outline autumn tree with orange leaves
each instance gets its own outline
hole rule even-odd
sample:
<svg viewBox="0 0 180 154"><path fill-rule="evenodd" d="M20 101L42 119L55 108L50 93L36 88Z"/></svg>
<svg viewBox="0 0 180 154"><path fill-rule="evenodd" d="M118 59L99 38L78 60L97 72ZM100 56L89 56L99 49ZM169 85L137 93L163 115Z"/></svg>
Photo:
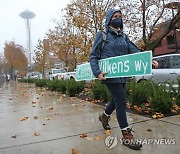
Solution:
<svg viewBox="0 0 180 154"><path fill-rule="evenodd" d="M38 43L34 51L35 51L35 56L34 60L35 62L35 66L36 70L40 72L44 75L45 75L45 73L46 69L50 66L47 65L47 60L49 52L48 48L46 48L46 42L47 44L46 40L42 41L43 40L38 40Z"/></svg>
<svg viewBox="0 0 180 154"><path fill-rule="evenodd" d="M72 65L75 69L77 64L90 60L89 59L89 55L95 35L98 30L103 29L104 24L103 21L105 14L108 9L113 7L116 3L116 0L108 0L104 1L94 0L74 0L69 4L65 10L64 10L66 14L64 17L65 22L61 21L57 21L54 29L49 31L47 35L51 43L50 44L51 48L50 50L52 51L62 59L65 61L66 65Z"/></svg>
<svg viewBox="0 0 180 154"><path fill-rule="evenodd" d="M180 13L177 9L173 11L177 12L176 13L173 19L172 15L171 10L166 8L166 4L176 0L135 0L137 1L129 0L119 0L118 3L123 13L124 26L127 34L133 39L131 40L137 41L139 46L142 50L153 50L159 43L172 29L175 24L179 21L180 17ZM163 33L161 33L158 37L154 38L153 37L154 32L159 28L159 24L169 20L169 23L167 23L167 27L165 28Z"/></svg>
<svg viewBox="0 0 180 154"><path fill-rule="evenodd" d="M49 41L50 48L49 50L59 57L59 59L63 60L67 67L71 65L75 68L77 64L80 64L89 60L89 56L94 38L98 30L104 29L105 14L109 8L113 8L118 6L121 11L123 15L124 29L125 33L129 36L131 40L137 44L140 49L145 50L153 50L164 37L171 31L173 26L178 22L180 17L179 12L175 11L175 16L173 19L172 16L171 11L166 8L165 9L165 5L173 0L135 0L96 0L72 0L62 12L63 15L60 20L56 20L54 29L48 30L47 37ZM167 27L162 34L155 38L152 37L159 24L168 20L170 21Z"/></svg>
<svg viewBox="0 0 180 154"><path fill-rule="evenodd" d="M11 77L13 76L13 72L16 70L20 71L24 70L25 71L28 65L28 61L26 55L25 57L25 52L22 46L21 46L17 44L13 41L9 42L6 42L5 44L4 51L4 55L9 67Z"/></svg>

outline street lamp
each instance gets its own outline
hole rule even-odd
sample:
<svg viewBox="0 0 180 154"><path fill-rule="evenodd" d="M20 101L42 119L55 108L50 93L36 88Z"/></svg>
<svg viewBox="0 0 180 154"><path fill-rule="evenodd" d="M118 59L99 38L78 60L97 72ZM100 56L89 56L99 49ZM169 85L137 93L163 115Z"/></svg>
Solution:
<svg viewBox="0 0 180 154"><path fill-rule="evenodd" d="M177 9L179 12L180 8L180 2L172 2L167 4L166 3L165 8L168 8L172 10L172 16L174 19L174 9ZM175 50L177 54L178 52L178 48L177 41L176 32L176 28L174 24L173 28L174 36L175 46Z"/></svg>

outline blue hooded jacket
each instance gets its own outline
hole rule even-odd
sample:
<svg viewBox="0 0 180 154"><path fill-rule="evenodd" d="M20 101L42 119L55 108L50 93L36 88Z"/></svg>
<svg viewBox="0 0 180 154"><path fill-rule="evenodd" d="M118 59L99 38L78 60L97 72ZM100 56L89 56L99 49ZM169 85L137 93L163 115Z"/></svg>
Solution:
<svg viewBox="0 0 180 154"><path fill-rule="evenodd" d="M103 40L103 36L102 31L99 31L96 35L96 37L93 44L90 55L90 63L92 71L95 77L99 77L98 76L101 72L100 68L99 70L98 60L107 58L112 57L124 55L131 53L133 53L140 52L140 51L135 44L131 42L127 36L123 32L123 22L121 26L120 25L120 30L117 32L116 32L110 28L109 27L110 22L112 17L115 12L120 12L121 14L121 11L116 9L111 9L107 11L105 25L105 29L107 36L106 41L102 50ZM105 80L102 81L102 83L115 83L119 82L124 83L126 82L126 78L124 77L122 78L109 78Z"/></svg>

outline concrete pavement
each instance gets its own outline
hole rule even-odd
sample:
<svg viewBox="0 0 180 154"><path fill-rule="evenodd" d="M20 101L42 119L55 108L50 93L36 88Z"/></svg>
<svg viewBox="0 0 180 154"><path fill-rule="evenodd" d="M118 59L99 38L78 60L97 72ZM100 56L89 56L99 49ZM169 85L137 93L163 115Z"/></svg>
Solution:
<svg viewBox="0 0 180 154"><path fill-rule="evenodd" d="M143 141L143 148L139 151L132 150L122 145L119 140L120 140L122 136L115 117L115 113L113 113L110 124L113 127L110 135L117 135L117 145L110 150L105 143L105 140L108 135L104 134L101 124L98 119L98 115L103 111L104 107L99 105L80 100L76 98L70 98L60 94L51 92L44 89L37 88L32 84L19 83L11 81L10 83L1 85L0 90L0 117L1 121L0 126L0 154L71 154L73 148L78 150L82 154L146 154L150 153L159 154L178 154L180 150L179 144L180 142L180 120L179 116L175 116L159 119L157 120L145 117L130 113L128 113L128 120L130 125L133 125L134 132L135 137L140 139ZM87 138L81 138L80 134L87 134ZM153 142L148 144L148 140ZM169 140L169 143L165 142Z"/></svg>

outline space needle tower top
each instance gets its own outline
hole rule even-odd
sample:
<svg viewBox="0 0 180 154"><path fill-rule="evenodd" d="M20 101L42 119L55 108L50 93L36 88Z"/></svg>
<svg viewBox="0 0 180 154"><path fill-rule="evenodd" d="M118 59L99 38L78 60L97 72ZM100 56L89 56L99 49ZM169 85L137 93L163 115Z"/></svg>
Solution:
<svg viewBox="0 0 180 154"><path fill-rule="evenodd" d="M33 19L36 15L36 14L27 9L26 10L22 12L19 14L21 18L22 17L25 21L27 33L27 51L29 63L30 65L32 62L32 49L31 34L31 19Z"/></svg>

